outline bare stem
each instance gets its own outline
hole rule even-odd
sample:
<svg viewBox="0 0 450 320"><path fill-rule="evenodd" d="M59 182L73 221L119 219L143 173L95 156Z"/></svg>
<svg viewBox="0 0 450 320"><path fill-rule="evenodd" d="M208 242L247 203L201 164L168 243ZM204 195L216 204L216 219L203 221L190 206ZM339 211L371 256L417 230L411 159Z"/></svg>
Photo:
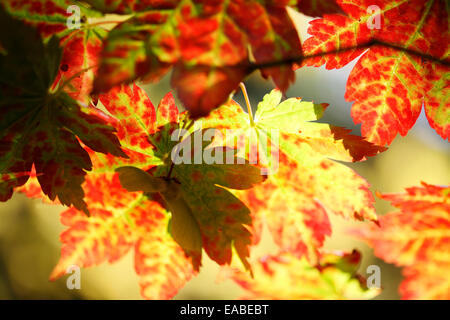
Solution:
<svg viewBox="0 0 450 320"><path fill-rule="evenodd" d="M194 125L195 121L191 119L187 123L183 124L183 129L187 131ZM174 162L172 161L169 171L166 177L166 178L168 181L171 177L172 172L174 168Z"/></svg>
<svg viewBox="0 0 450 320"><path fill-rule="evenodd" d="M416 51L411 49L378 40L372 40L367 42L359 44L354 46L342 48L325 52L321 52L307 55L294 56L286 59L270 61L261 63L251 63L249 67L250 71L271 67L295 63L299 63L319 57L324 57L329 55L342 53L354 50L368 49L373 46L379 46L393 49L399 51L404 52L410 55L426 60L446 66L450 66L450 62L447 60L438 58L434 56Z"/></svg>
<svg viewBox="0 0 450 320"><path fill-rule="evenodd" d="M250 102L245 85L242 81L240 84L239 84L242 91L242 93L243 93L247 108L250 121L251 126L253 127L255 126L253 117L252 108Z"/></svg>

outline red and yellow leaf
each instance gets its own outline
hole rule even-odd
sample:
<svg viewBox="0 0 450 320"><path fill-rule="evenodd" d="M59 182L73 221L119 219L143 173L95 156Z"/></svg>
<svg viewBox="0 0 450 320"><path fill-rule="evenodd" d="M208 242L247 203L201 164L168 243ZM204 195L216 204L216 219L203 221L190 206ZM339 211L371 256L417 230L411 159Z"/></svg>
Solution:
<svg viewBox="0 0 450 320"><path fill-rule="evenodd" d="M118 84L138 79L157 79L173 65L172 83L184 105L190 112L194 119L206 114L226 101L230 94L250 71L250 51L256 65L300 56L301 50L300 41L295 27L288 14L286 1L278 2L243 1L239 0L223 1L188 0L176 1L116 1L110 6L104 1L89 1L95 8L105 12L112 12L121 14L133 12L133 17L118 26L110 32L102 54L102 61L95 84L96 91L105 91ZM272 78L279 89L286 90L295 76L290 64L261 69L263 76Z"/></svg>
<svg viewBox="0 0 450 320"><path fill-rule="evenodd" d="M94 169L89 173L83 186L86 193L86 200L91 216L87 217L77 210L70 209L62 213L61 220L69 228L61 234L62 247L61 258L51 275L51 279L55 279L65 274L65 269L74 264L83 267L98 265L107 261L111 263L119 259L131 249L135 251L135 270L138 275L142 297L149 299L171 299L195 273L194 266L198 267L199 261L193 261L173 239L167 230L170 216L161 203L161 199L146 196L141 193L129 192L122 188L115 169L125 164L132 164L150 168L161 162L154 157L152 151L154 147L148 141L148 136L156 131L156 124L165 125L178 118L178 112L170 95L161 102L161 108L157 113L143 90L136 86L132 88L125 86L115 89L106 95L101 95L99 100L103 102L108 111L117 116L115 125L118 130L118 135L123 141L127 159L115 158L108 155L96 154L89 150L92 158Z"/></svg>
<svg viewBox="0 0 450 320"><path fill-rule="evenodd" d="M447 275L450 271L450 188L422 183L421 187L406 188L407 193L395 194L384 194L379 196L389 202L400 211L389 213L379 218L380 227L372 226L363 226L359 229L350 231L366 241L374 250L375 255L390 263L403 267L404 279L399 289L403 299L450 299L450 282Z"/></svg>
<svg viewBox="0 0 450 320"><path fill-rule="evenodd" d="M91 152L94 168L87 177L83 187L86 192L86 202L92 217L87 217L73 208L62 214L62 222L69 227L61 236L63 244L61 259L52 274L52 279L62 276L69 265L75 264L84 267L97 265L105 261L113 262L121 257L132 247L135 251L135 269L140 278L140 283L143 296L147 298L170 298L184 285L200 266L201 252L181 247L170 232L170 221L174 224L175 210L170 213L163 207L174 208L174 203L165 203L161 197L169 193L152 193L128 192L121 187L116 169L126 164L146 169L154 177L165 177L171 166L170 151L179 142L170 140L170 135L185 115L179 115L171 93L164 98L156 111L143 90L136 85L132 87L122 86L98 97L104 106L117 120L118 137L123 140L123 148L128 156L127 160ZM233 246L247 268L248 247L251 242L251 235L248 229L251 224L248 208L224 188L245 189L262 180L258 169L248 165L182 164L174 165L170 185L176 183L180 189L174 195L184 200L199 227L202 245L209 256L220 264L230 263ZM136 191L135 180L125 180L133 183L131 188ZM120 175L125 172L119 168Z"/></svg>
<svg viewBox="0 0 450 320"><path fill-rule="evenodd" d="M317 258L317 249L321 247L326 237L332 234L327 212L333 212L347 218L376 220L372 196L367 182L346 166L335 162L329 158L342 161L358 161L384 150L360 138L349 134L349 130L334 127L324 123L311 122L321 117L327 105L303 101L296 98L291 98L281 102L281 91L273 90L258 106L253 125L248 119L248 115L233 100L213 112L206 118L202 119L203 126L214 127L223 130L222 139L216 139L216 144L224 143L228 146L233 146L236 140L240 155L270 168L267 180L251 189L234 193L252 210L254 243L259 242L259 236L264 220L272 233L274 241L283 249L305 256L315 264Z"/></svg>
<svg viewBox="0 0 450 320"><path fill-rule="evenodd" d="M63 91L53 85L59 66L61 51L58 38L53 37L45 45L35 29L11 17L0 8L0 27L13 31L0 34L0 42L7 53L0 56L0 65L2 72L0 76L0 109L2 116L0 120L0 198L3 202L11 197L14 188L23 185L28 179L33 163L36 169L36 175L44 193L53 201L57 197L62 204L74 206L87 212L86 205L83 199L84 192L81 187L87 170L91 170L91 162L88 154L82 147L78 139L95 151L112 154L116 156L125 156L114 133L114 128L110 126L111 120L99 110L92 108L83 108Z"/></svg>
<svg viewBox="0 0 450 320"><path fill-rule="evenodd" d="M67 87L67 93L74 99L88 105L90 101L90 94L93 88L93 83L99 61L99 58L103 43L103 38L106 32L100 28L84 28L70 34L61 40L61 46L64 48L59 71L56 80L63 82L72 79Z"/></svg>
<svg viewBox="0 0 450 320"><path fill-rule="evenodd" d="M246 248L251 242L251 235L248 228L251 224L249 211L244 204L223 187L235 189L246 189L263 180L257 168L246 164L231 165L227 164L209 164L193 162L187 163L174 164L171 173L171 177L180 183L180 190L181 196L189 207L200 228L206 253L219 264L230 263L232 247L236 248L244 264L247 255ZM183 125L185 121L178 123L179 118L185 118L185 114L178 115L172 95L168 94L161 102L156 113L144 91L135 85L131 88L126 86L116 88L105 94L100 95L100 100L109 112L119 120L117 127L119 139L123 139L123 146L126 151L130 150L129 156L132 161L126 160L130 164L144 170L148 169L152 166L157 165L152 173L158 177L166 177L171 169L173 161L171 156L173 148L179 143L171 138L172 133ZM203 149L194 145L192 159L197 159L196 151L202 153ZM115 162L114 169L119 165ZM196 252L197 256L202 252Z"/></svg>
<svg viewBox="0 0 450 320"><path fill-rule="evenodd" d="M355 123L362 123L362 134L370 141L379 145L390 144L398 133L404 137L417 120L424 102L430 124L444 139L448 139L450 122L448 116L450 108L446 94L448 88L450 31L448 23L450 8L446 0L416 0L412 1L382 0L377 1L367 0L340 0L338 2L347 15L328 15L321 19L312 21L308 32L313 36L304 42L304 54L317 56L304 61L306 65L319 66L325 64L327 69L340 68L359 56L370 47L359 59L352 71L347 82L346 99L353 102L352 115ZM376 25L375 13L367 9L374 5L379 7L379 26ZM435 95L440 95L441 99L436 100Z"/></svg>
<svg viewBox="0 0 450 320"><path fill-rule="evenodd" d="M450 73L446 67L436 64L428 63L426 66L427 72L426 76L427 80L425 84L425 93L424 102L425 112L431 127L432 127L443 137L450 137L450 113L448 99L450 95Z"/></svg>
<svg viewBox="0 0 450 320"><path fill-rule="evenodd" d="M139 278L142 297L149 299L168 299L173 297L195 273L193 269L191 260L175 242L167 231L167 225L169 218L168 212L157 202L137 193L130 193L121 187L117 175L113 173L94 172L87 176L87 180L83 186L86 191L88 207L91 214L90 218L75 209L69 209L62 213L61 218L62 223L68 227L61 235L62 248L60 260L50 276L53 280L65 274L68 267L75 265L82 267L89 267L98 265L106 261L110 263L117 261L130 250L134 251L135 261L134 266Z"/></svg>
<svg viewBox="0 0 450 320"><path fill-rule="evenodd" d="M67 32L67 20L71 14L67 12L67 8L74 3L69 0L24 0L20 1L14 0L4 0L1 4L11 15L18 19L24 20L28 24L34 27L38 30L42 37L48 38L56 34L63 34Z"/></svg>

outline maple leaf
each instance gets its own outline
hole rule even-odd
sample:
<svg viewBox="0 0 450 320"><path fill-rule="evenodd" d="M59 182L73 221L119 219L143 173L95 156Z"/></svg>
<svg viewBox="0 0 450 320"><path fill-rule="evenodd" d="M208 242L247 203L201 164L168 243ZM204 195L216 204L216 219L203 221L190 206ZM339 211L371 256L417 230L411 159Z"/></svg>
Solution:
<svg viewBox="0 0 450 320"><path fill-rule="evenodd" d="M387 262L403 267L403 274L405 278L401 284L399 290L403 299L450 299L450 283L448 276L450 269L450 204L449 200L450 188L422 183L422 186L407 188L406 193L394 194L386 194L378 195L389 202L400 211L389 213L379 218L380 227L363 226L349 231L365 240L374 250L374 254Z"/></svg>
<svg viewBox="0 0 450 320"><path fill-rule="evenodd" d="M173 65L172 83L184 105L190 112L192 117L197 118L206 114L226 101L229 95L250 71L250 50L256 64L270 63L275 60L288 59L301 54L301 45L296 29L287 12L287 6L292 1L243 1L239 0L223 1L188 0L176 1L115 1L111 4L104 1L90 0L93 7L101 11L123 14L134 13L133 17L119 25L110 32L102 56L102 63L95 84L95 91L105 91L117 84L134 80L138 78L151 79L158 78ZM264 77L271 77L280 89L285 90L294 79L295 75L290 65L266 67L261 70Z"/></svg>
<svg viewBox="0 0 450 320"><path fill-rule="evenodd" d="M0 173L1 177L0 190L0 200L5 201L12 196L13 188L24 184L28 178L34 162L36 174L43 191L52 201L57 197L62 204L73 205L79 209L86 211L86 205L83 200L83 191L81 187L86 172L92 168L88 153L81 146L77 137L86 145L96 151L121 156L125 156L114 133L114 128L110 126L108 117L93 108L82 108L63 91L53 85L58 70L61 53L58 39L54 37L44 44L35 29L12 18L0 8L0 27L13 31L0 34L0 42L7 53L0 56L0 65L2 72L0 76L0 108L2 115L0 122Z"/></svg>
<svg viewBox="0 0 450 320"><path fill-rule="evenodd" d="M247 247L251 242L251 235L247 226L251 225L250 213L243 203L226 189L247 189L263 180L259 170L255 167L248 164L212 164L198 163L196 159L210 142L203 142L201 146L195 145L196 137L189 140L194 144L189 146L192 150L192 163L173 164L172 152L179 142L171 136L186 123L185 114L179 115L172 95L168 94L161 102L156 112L145 92L135 85L131 88L123 85L100 95L99 99L105 107L118 121L116 127L124 149L128 154L130 159L120 162L114 161L113 170L125 165L132 165L137 168L149 171L154 177L170 177L170 180L179 184L179 194L190 210L200 229L204 249L211 258L220 264L230 263L233 245L244 264L248 267L246 260L248 255ZM197 269L202 251L185 250L196 257L195 263ZM220 150L208 150L214 154ZM161 193L163 197L167 198L167 194ZM195 137L198 132L192 133ZM172 216L177 214L173 211Z"/></svg>
<svg viewBox="0 0 450 320"><path fill-rule="evenodd" d="M185 252L174 240L168 231L170 217L160 197L136 192L129 192L121 186L117 169L125 165L137 165L149 169L162 162L154 156L154 148L147 138L156 132L157 128L178 121L178 112L170 95L166 96L161 102L157 112L142 89L136 86L132 88L123 86L98 97L117 118L115 125L124 145L123 149L129 158L119 158L106 154L98 154L87 148L93 163L93 170L89 172L83 185L86 195L86 202L91 215L89 218L74 208L62 212L61 222L68 227L61 235L62 248L60 260L49 278L54 280L64 275L68 267L75 264L81 267L91 267L105 262L114 263L132 249L134 253L134 268L138 276L142 296L147 299L170 299L195 275L199 265L198 256L189 257ZM32 185L21 189L29 195L38 196Z"/></svg>
<svg viewBox="0 0 450 320"><path fill-rule="evenodd" d="M0 5L12 16L25 22L29 25L35 27L44 39L48 39L55 35L63 37L77 30L72 30L67 27L68 21L72 14L68 9L71 5L76 5L80 11L81 18L84 17L97 17L101 15L100 12L95 11L88 8L79 1L63 0L28 0L24 1L10 0L3 0ZM83 24L83 22L80 18L80 23Z"/></svg>
<svg viewBox="0 0 450 320"><path fill-rule="evenodd" d="M66 274L66 269L72 265L86 268L106 262L113 263L130 251L134 250L134 267L138 276L142 296L147 299L168 299L173 297L195 273L191 261L166 230L169 217L168 212L157 202L152 200L141 194L128 192L121 187L118 177L114 172L93 171L89 173L83 186L86 191L86 199L91 216L87 216L73 208L64 211L61 215L61 222L68 227L61 235L62 248L60 260L52 272L50 279L54 280Z"/></svg>
<svg viewBox="0 0 450 320"><path fill-rule="evenodd" d="M281 252L276 255L266 256L252 263L255 276L251 278L245 273L237 271L231 273L231 278L246 291L242 299L274 300L272 299L292 300L307 299L311 300L324 299L370 299L379 294L379 290L373 288L368 290L364 279L356 273L361 259L360 253L355 250L350 253L341 253L337 254L327 253L321 254L318 265L312 265L304 258L299 258L288 252Z"/></svg>
<svg viewBox="0 0 450 320"><path fill-rule="evenodd" d="M398 133L404 137L417 120L423 103L430 124L442 138L448 139L450 130L448 94L449 82L449 69L450 35L448 24L449 5L447 1L441 0L388 1L356 0L339 0L338 3L347 15L327 15L322 19L312 21L308 33L313 35L303 43L305 55L318 56L305 60L304 64L318 66L325 64L327 69L341 68L362 54L349 76L345 97L349 101L354 101L351 113L355 123L362 123L362 134L370 141L379 145L390 144ZM376 5L379 9L380 27L375 27L376 19L374 12L367 9L372 5Z"/></svg>
<svg viewBox="0 0 450 320"><path fill-rule="evenodd" d="M450 84L450 73L447 67L430 63L426 65L427 69L425 86L424 106L427 117L430 124L443 138L450 137L450 115L448 99Z"/></svg>
<svg viewBox="0 0 450 320"><path fill-rule="evenodd" d="M103 43L103 39L106 35L106 31L98 27L91 28L87 26L75 32L71 33L67 36L61 39L61 47L64 48L61 60L59 71L57 76L55 82L62 81L60 82L69 81L65 91L74 99L88 105L91 99L90 95L93 88L94 77L97 71L97 66Z"/></svg>
<svg viewBox="0 0 450 320"><path fill-rule="evenodd" d="M106 37L107 31L102 27L90 22L89 19L96 18L102 13L88 8L79 2L66 0L49 1L45 0L34 0L24 1L6 0L2 4L6 11L11 15L27 24L36 28L46 42L53 36L57 36L60 40L60 45L63 49L60 68L53 85L67 81L64 90L74 99L81 102L86 105L90 102L90 94L92 90L94 77L96 73L99 58L103 43L103 38ZM77 7L80 13L79 26L75 28L70 28L68 26L70 19L76 19L68 8L74 5Z"/></svg>
<svg viewBox="0 0 450 320"><path fill-rule="evenodd" d="M180 191L179 181L170 181L166 178L153 176L147 172L132 166L127 166L116 169L119 174L119 178L122 186L129 191L133 192L138 191L142 191L148 194L158 193L163 199L172 216L170 223L170 232L175 241L185 250L200 254L202 249L202 238L200 228L192 211Z"/></svg>
<svg viewBox="0 0 450 320"><path fill-rule="evenodd" d="M75 2L67 0L55 0L51 1L45 0L29 0L25 1L9 0L4 0L1 4L6 11L16 18L26 21L26 23L34 27L38 30L42 37L47 39L56 34L62 35L68 32L67 25L67 21L71 14L67 12L67 8Z"/></svg>
<svg viewBox="0 0 450 320"><path fill-rule="evenodd" d="M169 299L195 274L200 265L201 254L181 245L173 232L175 212L168 213L165 208L173 209L173 202L166 203L161 196L167 196L166 192L156 193L168 186L173 190L173 184L180 186L175 192L180 193L190 207L201 232L203 246L210 257L220 263L230 263L232 244L248 269L246 246L250 243L250 233L244 224L251 224L249 213L243 204L224 188L247 188L262 180L257 169L245 164L236 166L216 165L179 164L174 166L171 180L164 179L172 163L166 156L176 142L172 142L169 134L183 122L184 114L179 114L171 94L166 95L161 101L156 111L153 105L142 89L135 85L131 87L123 85L99 96L99 100L117 120L115 125L128 158L116 158L106 154L97 154L88 149L93 162L93 170L89 172L83 185L86 195L86 200L91 216L87 217L75 209L66 210L61 217L63 224L70 227L60 235L63 246L60 260L51 275L52 280L64 275L68 266L75 264L81 267L89 267L106 261L114 262L133 248L135 253L135 269L140 278L141 293L146 299ZM126 192L142 190L146 192ZM24 189L33 194L31 189ZM135 167L147 169L143 171Z"/></svg>
<svg viewBox="0 0 450 320"><path fill-rule="evenodd" d="M322 246L326 236L331 235L331 228L327 213L327 209L346 218L376 220L373 204L373 198L370 192L368 183L351 169L330 159L345 161L358 161L384 150L356 136L350 135L348 130L323 123L312 122L321 117L327 105L303 101L297 98L291 98L281 102L282 93L275 89L259 103L254 120L246 114L236 102L232 101L211 113L208 117L202 119L202 124L207 127L214 127L221 130L226 129L221 139L217 138L217 144L224 143L232 147L237 139L238 154L273 169L265 182L245 191L234 193L252 210L254 243L258 242L261 231L262 221L266 221L275 241L282 249L304 255L314 263L317 258L317 249Z"/></svg>

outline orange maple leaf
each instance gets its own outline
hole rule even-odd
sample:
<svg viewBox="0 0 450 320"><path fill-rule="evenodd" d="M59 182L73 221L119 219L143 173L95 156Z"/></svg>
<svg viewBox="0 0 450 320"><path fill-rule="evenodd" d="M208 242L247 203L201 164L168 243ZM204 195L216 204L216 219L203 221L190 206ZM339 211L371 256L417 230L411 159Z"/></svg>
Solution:
<svg viewBox="0 0 450 320"><path fill-rule="evenodd" d="M395 194L388 194L378 195L389 202L400 211L393 212L379 218L380 226L362 226L358 229L353 229L349 231L365 240L374 250L375 255L390 263L403 267L404 280L401 284L399 290L403 299L450 299L450 282L448 276L450 269L450 187L443 187L422 183L421 187L406 188L407 193Z"/></svg>

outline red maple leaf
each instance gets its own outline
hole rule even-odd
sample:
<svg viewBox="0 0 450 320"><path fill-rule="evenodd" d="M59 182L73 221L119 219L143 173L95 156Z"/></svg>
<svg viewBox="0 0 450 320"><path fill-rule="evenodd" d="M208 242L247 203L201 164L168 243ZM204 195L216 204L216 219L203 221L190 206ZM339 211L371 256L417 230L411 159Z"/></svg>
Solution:
<svg viewBox="0 0 450 320"><path fill-rule="evenodd" d="M450 86L449 73L449 52L450 36L448 22L448 5L445 0L415 0L411 1L385 0L340 0L338 2L347 15L326 15L323 19L313 20L308 32L313 36L306 40L303 46L306 55L316 56L306 60L303 64L317 66L325 64L327 69L340 68L362 54L352 71L347 82L346 99L355 102L351 113L355 123L362 123L362 133L369 141L381 145L390 144L398 133L404 136L415 123L420 113L423 104L431 126L445 139L449 138L450 130L448 92Z"/></svg>
<svg viewBox="0 0 450 320"><path fill-rule="evenodd" d="M118 1L110 6L103 1L88 1L96 8L102 11L122 14L134 13L133 17L113 29L108 36L102 55L102 61L95 84L95 91L104 91L122 82L129 82L137 78L151 79L158 78L173 65L172 84L177 90L178 95L191 114L195 118L205 115L226 101L231 93L251 70L250 63L250 54L256 64L270 63L275 60L288 59L301 54L301 45L296 29L287 12L288 1L271 1L263 2L252 0L212 1L196 0L192 1L152 1L140 2ZM272 78L279 89L286 90L295 77L291 64L262 68L263 76Z"/></svg>

